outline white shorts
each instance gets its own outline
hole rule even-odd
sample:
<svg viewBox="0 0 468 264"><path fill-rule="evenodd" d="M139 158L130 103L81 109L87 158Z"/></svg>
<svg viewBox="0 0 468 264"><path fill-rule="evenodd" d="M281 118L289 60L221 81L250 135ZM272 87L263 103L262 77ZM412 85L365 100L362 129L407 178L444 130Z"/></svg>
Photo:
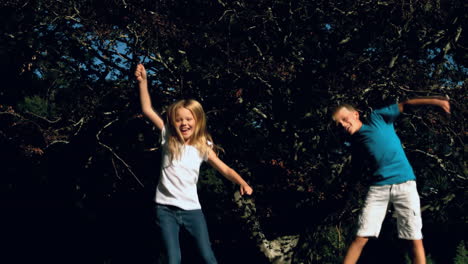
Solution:
<svg viewBox="0 0 468 264"><path fill-rule="evenodd" d="M359 218L359 222L357 236L364 237L378 237L389 205L392 202L397 220L398 238L409 240L418 240L422 239L422 223L419 196L417 190L415 181L408 181L403 183L390 185L378 186L371 186L368 191L364 207Z"/></svg>

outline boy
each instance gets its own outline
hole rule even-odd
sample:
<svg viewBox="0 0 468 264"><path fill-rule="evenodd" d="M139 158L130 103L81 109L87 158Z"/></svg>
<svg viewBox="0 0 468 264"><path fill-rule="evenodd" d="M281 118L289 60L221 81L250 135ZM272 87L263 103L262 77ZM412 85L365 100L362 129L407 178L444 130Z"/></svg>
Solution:
<svg viewBox="0 0 468 264"><path fill-rule="evenodd" d="M368 121L365 125L360 119L359 112L350 105L340 105L333 113L333 120L351 135L354 147L362 147L373 165L373 182L368 191L364 207L359 219L359 226L355 240L351 243L344 260L344 264L356 263L369 237L378 237L389 203L393 203L397 217L398 238L412 241L413 263L422 264L426 263L421 231L422 225L419 196L416 189L415 176L402 147L400 140L394 131L393 122L409 105L432 105L441 107L446 113L450 113L450 104L447 100L432 98L416 98L379 109L372 112Z"/></svg>

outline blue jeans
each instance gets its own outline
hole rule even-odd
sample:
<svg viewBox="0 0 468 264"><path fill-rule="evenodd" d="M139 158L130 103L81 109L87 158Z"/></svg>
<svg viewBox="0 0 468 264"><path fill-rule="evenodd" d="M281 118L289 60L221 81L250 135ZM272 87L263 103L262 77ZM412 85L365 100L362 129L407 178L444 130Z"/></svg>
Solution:
<svg viewBox="0 0 468 264"><path fill-rule="evenodd" d="M194 240L198 251L205 263L212 264L216 264L217 262L211 247L207 226L204 215L201 209L193 210L184 210L176 207L157 204L156 207L156 221L162 238L162 242L168 259L168 264L180 264L181 260L179 237L180 227L184 228Z"/></svg>

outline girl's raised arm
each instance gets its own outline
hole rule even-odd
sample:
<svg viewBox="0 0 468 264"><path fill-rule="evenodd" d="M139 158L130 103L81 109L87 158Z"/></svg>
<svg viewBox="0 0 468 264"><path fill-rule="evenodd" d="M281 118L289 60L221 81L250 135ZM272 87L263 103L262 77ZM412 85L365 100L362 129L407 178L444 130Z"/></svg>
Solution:
<svg viewBox="0 0 468 264"><path fill-rule="evenodd" d="M164 126L164 122L160 116L156 112L153 108L151 103L151 99L148 90L147 74L145 69L142 64L138 64L135 71L135 76L138 82L139 88L140 100L143 114L159 129L162 130Z"/></svg>

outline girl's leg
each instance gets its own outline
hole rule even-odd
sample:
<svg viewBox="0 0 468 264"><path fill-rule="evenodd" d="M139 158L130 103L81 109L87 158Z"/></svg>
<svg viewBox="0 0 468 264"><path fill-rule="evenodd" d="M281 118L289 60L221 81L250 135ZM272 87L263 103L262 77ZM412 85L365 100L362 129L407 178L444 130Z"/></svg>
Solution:
<svg viewBox="0 0 468 264"><path fill-rule="evenodd" d="M200 210L189 210L184 213L183 222L185 227L188 232L194 240L196 244L197 248L205 263L210 264L216 264L217 261L212 250L208 232L207 226L203 212Z"/></svg>
<svg viewBox="0 0 468 264"><path fill-rule="evenodd" d="M180 226L177 217L177 212L169 207L161 205L157 205L156 210L157 216L157 220L156 218L158 228L161 235L162 242L169 264L180 264L181 260L181 257L179 241L179 236Z"/></svg>

